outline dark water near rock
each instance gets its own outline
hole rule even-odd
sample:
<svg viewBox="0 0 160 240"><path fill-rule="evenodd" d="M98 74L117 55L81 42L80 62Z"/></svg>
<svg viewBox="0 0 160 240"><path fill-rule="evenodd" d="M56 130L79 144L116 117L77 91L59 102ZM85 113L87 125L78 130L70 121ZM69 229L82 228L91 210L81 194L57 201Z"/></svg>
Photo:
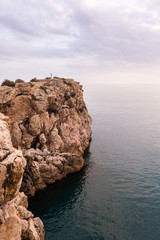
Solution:
<svg viewBox="0 0 160 240"><path fill-rule="evenodd" d="M43 192L37 193L34 199L30 199L30 208L36 216L40 216L44 223L46 234L46 240L160 240L160 86L152 85L135 85L131 86L123 85L114 85L98 86L85 86L85 99L90 113L93 119L92 129L93 131L92 140L89 151L86 154L86 162L90 164L79 173L68 176L66 179L51 186Z"/></svg>

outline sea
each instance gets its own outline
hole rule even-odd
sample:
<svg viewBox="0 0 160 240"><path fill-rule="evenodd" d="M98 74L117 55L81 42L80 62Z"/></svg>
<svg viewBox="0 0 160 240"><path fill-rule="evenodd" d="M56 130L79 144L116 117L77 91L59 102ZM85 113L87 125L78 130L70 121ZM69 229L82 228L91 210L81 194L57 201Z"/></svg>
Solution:
<svg viewBox="0 0 160 240"><path fill-rule="evenodd" d="M36 217L40 217L44 223L46 240L160 240L160 85L127 85L123 84L119 85L97 85L84 85L84 97L89 112L93 120L92 125L92 138L89 149L85 153L85 160L87 165L82 171L68 176L61 181L49 186L43 191L36 193L35 197L29 199L29 209L33 212Z"/></svg>

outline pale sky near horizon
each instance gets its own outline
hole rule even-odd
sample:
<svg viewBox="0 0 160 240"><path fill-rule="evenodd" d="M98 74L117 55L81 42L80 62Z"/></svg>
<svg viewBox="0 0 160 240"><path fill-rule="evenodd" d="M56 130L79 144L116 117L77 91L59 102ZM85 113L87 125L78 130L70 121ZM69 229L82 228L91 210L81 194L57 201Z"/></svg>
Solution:
<svg viewBox="0 0 160 240"><path fill-rule="evenodd" d="M5 79L15 80L19 78L29 81L32 77L43 78L53 73L53 76L66 77L70 77L83 83L160 83L160 1L156 0L86 0L77 1L75 0L29 0L25 1L19 0L0 0L0 83Z"/></svg>

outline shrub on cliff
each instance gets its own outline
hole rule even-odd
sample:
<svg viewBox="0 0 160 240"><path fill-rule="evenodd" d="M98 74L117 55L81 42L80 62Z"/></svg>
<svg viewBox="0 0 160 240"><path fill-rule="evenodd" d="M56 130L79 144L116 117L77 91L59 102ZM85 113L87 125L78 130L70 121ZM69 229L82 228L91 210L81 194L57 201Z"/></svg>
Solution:
<svg viewBox="0 0 160 240"><path fill-rule="evenodd" d="M68 79L63 78L62 79L64 83L65 84L69 86L73 86L72 85L69 81L66 80Z"/></svg>
<svg viewBox="0 0 160 240"><path fill-rule="evenodd" d="M72 96L70 97L75 97L76 96L76 92L72 91L70 95Z"/></svg>
<svg viewBox="0 0 160 240"><path fill-rule="evenodd" d="M39 81L35 78L34 78L29 81L31 82L37 82Z"/></svg>
<svg viewBox="0 0 160 240"><path fill-rule="evenodd" d="M57 113L58 111L58 106L55 102L51 102L50 104L49 102L48 111L48 112L52 112Z"/></svg>
<svg viewBox="0 0 160 240"><path fill-rule="evenodd" d="M40 86L40 90L41 89L45 91L47 90L47 87L45 86Z"/></svg>
<svg viewBox="0 0 160 240"><path fill-rule="evenodd" d="M65 89L64 96L67 101L70 97L70 92L66 90Z"/></svg>
<svg viewBox="0 0 160 240"><path fill-rule="evenodd" d="M15 82L7 79L6 79L2 82L1 86L3 86L14 87L15 86Z"/></svg>
<svg viewBox="0 0 160 240"><path fill-rule="evenodd" d="M25 83L24 80L20 79L18 79L14 82L17 83Z"/></svg>

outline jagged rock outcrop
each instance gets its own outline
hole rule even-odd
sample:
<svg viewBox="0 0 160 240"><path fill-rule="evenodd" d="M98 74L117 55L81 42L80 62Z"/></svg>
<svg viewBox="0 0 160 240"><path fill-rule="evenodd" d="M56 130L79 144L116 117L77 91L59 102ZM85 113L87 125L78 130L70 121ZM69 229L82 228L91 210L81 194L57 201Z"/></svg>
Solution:
<svg viewBox="0 0 160 240"><path fill-rule="evenodd" d="M83 158L80 157L69 153L52 153L46 150L47 151L42 151L38 149L32 149L25 151L24 156L27 160L28 164L26 168L26 172L24 174L24 180L22 184L22 188L24 192L28 195L34 195L35 191L37 190L41 190L45 188L47 184L49 184L53 183L57 180L61 180L62 178L66 177L67 174L76 172L80 170L84 166L84 162Z"/></svg>
<svg viewBox="0 0 160 240"><path fill-rule="evenodd" d="M0 111L9 117L8 121L10 129L13 146L18 149L21 149L27 162L25 169L21 191L23 191L29 196L33 196L36 190L42 190L47 184L52 183L64 177L68 174L78 171L84 166L84 162L83 158L84 150L88 147L91 136L91 119L89 115L85 104L83 100L83 93L82 86L77 82L71 79L65 79L55 78L36 81L35 79L28 83L16 83L14 87L2 86L0 88Z"/></svg>
<svg viewBox="0 0 160 240"><path fill-rule="evenodd" d="M15 149L12 145L11 138L8 126L6 122L7 118L2 114L0 112L0 240L28 240L26 239L34 240L44 240L44 230L42 221L38 218L34 218L33 214L27 210L28 204L27 196L22 192L20 194L19 190L21 186L23 175L24 169L26 165L26 161L23 156L21 151Z"/></svg>

